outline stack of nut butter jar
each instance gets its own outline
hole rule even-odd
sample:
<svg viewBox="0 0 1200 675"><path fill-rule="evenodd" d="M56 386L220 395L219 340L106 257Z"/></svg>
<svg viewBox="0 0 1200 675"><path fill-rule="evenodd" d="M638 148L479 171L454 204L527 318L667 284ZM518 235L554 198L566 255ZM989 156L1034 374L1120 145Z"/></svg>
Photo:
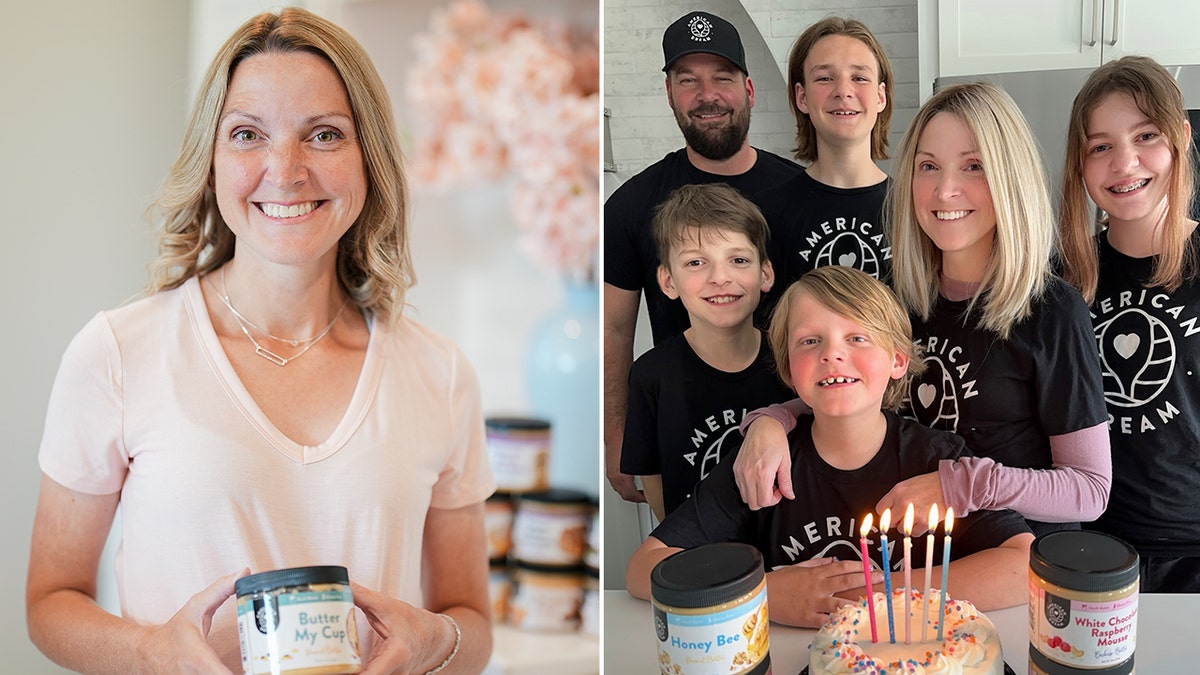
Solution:
<svg viewBox="0 0 1200 675"><path fill-rule="evenodd" d="M498 490L486 503L486 524L490 564L489 590L494 618L526 631L571 632L582 629L593 634L598 633L598 601L599 577L597 549L598 503L587 494L577 490L549 486L550 424L545 420L515 417L494 417L486 420L488 451Z"/></svg>

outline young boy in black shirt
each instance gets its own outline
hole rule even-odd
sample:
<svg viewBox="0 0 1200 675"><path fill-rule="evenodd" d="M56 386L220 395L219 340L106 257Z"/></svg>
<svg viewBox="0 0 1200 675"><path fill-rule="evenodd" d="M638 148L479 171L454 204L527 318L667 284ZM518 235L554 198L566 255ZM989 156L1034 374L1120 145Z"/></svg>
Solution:
<svg viewBox="0 0 1200 675"><path fill-rule="evenodd" d="M771 321L770 339L781 376L814 411L789 434L796 499L754 512L741 500L729 462L721 464L684 505L668 517L635 553L626 572L627 589L636 597L649 598L649 573L658 562L679 550L717 541L740 541L759 547L768 568L768 602L772 620L790 625L819 626L829 612L862 594L863 572L857 544L860 518L871 512L879 498L901 479L935 470L939 459L955 458L966 452L962 439L950 433L933 430L895 415L907 382L924 365L916 356L908 317L888 288L859 270L832 265L809 272L785 291ZM948 594L970 600L983 610L1019 604L1026 599L1026 572L1032 535L1021 516L1007 512L978 512L957 521L953 530L952 565ZM878 535L869 538L873 568L882 569ZM924 561L924 537L913 537L912 561ZM891 549L892 573L899 575L901 556ZM896 544L902 535L893 531L889 544Z"/></svg>
<svg viewBox="0 0 1200 675"><path fill-rule="evenodd" d="M621 465L622 473L641 476L646 499L660 520L686 500L695 486L739 448L742 438L737 428L747 410L790 399L792 394L776 377L767 336L752 323L762 293L770 289L775 275L766 254L767 225L759 209L730 185L714 184L680 186L655 211L652 227L661 262L658 271L659 286L667 297L681 300L689 315L690 327L681 334L669 337L639 358L630 369L627 410Z"/></svg>

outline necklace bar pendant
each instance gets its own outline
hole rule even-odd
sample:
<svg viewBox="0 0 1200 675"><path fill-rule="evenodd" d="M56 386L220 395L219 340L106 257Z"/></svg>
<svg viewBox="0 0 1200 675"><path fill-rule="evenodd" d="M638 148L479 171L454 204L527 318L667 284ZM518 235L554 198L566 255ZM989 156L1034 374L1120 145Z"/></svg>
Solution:
<svg viewBox="0 0 1200 675"><path fill-rule="evenodd" d="M284 366L288 363L289 359L284 358L265 348L260 345L256 345L255 352L258 355L279 366Z"/></svg>

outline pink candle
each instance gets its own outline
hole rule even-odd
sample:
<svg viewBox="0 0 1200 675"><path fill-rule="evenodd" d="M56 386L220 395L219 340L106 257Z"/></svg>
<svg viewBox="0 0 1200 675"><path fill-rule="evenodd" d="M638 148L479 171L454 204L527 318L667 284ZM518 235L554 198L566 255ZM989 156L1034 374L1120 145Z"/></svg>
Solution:
<svg viewBox="0 0 1200 675"><path fill-rule="evenodd" d="M871 565L867 547L867 536L872 526L873 514L868 513L864 519L860 531L860 548L863 565L868 610L870 623L872 643L878 643L873 597L873 589L871 575Z"/></svg>
<svg viewBox="0 0 1200 675"><path fill-rule="evenodd" d="M936 503L930 508L926 541L926 552L923 601L921 641L925 642L927 638L927 631L929 607L929 596L931 585L931 571L933 559L933 551L935 542L934 533L938 520L938 507Z"/></svg>
<svg viewBox="0 0 1200 675"><path fill-rule="evenodd" d="M914 509L913 504L909 503L905 513L904 522L904 538L903 565L905 596L905 618L904 622L905 634L905 644L911 643L911 539L914 516Z"/></svg>

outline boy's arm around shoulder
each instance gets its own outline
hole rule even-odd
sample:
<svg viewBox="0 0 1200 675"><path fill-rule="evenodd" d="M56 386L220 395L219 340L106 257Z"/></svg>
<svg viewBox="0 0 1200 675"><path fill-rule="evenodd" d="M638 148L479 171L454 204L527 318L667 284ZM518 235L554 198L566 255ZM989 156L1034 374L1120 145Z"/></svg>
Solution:
<svg viewBox="0 0 1200 675"><path fill-rule="evenodd" d="M639 547L632 556L626 570L625 578L627 591L631 596L645 600L651 600L651 591L650 576L655 566L662 560L684 549L668 546L651 534Z"/></svg>

